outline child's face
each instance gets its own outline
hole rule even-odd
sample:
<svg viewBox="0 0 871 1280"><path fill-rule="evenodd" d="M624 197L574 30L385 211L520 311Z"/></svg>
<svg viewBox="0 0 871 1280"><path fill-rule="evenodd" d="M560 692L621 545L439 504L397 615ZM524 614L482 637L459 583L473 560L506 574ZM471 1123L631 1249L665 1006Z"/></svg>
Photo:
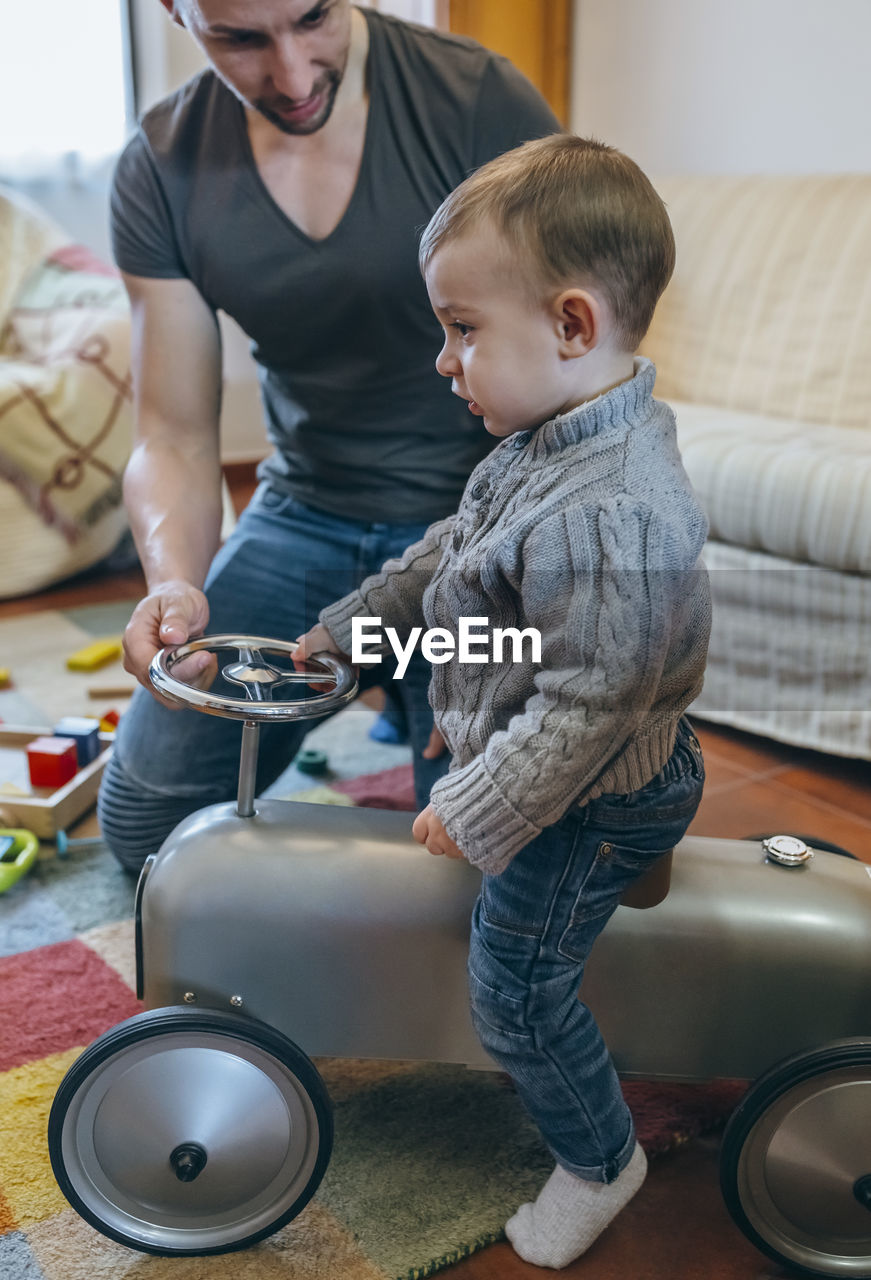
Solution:
<svg viewBox="0 0 871 1280"><path fill-rule="evenodd" d="M481 417L488 433L502 438L531 427L537 427L564 409L556 318L546 302L534 303L512 269L508 251L495 234L476 229L442 246L433 256L425 276L431 303L445 333L444 345L435 364L438 371L452 380L452 392L467 401L471 412Z"/></svg>

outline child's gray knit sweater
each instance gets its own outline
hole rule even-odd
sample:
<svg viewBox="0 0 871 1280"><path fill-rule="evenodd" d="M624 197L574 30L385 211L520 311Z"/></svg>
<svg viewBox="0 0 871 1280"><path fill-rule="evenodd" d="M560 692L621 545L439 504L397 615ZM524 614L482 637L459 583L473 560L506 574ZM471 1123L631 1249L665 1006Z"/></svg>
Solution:
<svg viewBox="0 0 871 1280"><path fill-rule="evenodd" d="M403 636L415 625L445 628L456 637L459 618L488 618L490 627L538 628L542 637L541 665L512 661L508 645L503 663L433 665L430 696L436 724L453 754L452 770L432 788L432 804L449 834L473 865L497 875L523 846L572 807L604 794L636 791L660 771L673 749L678 719L701 690L710 626L709 584L700 557L708 526L679 458L672 411L652 397L656 370L648 360L637 359L634 378L563 416L504 440L472 472L457 514L430 527L424 537L348 596L322 612L321 619L342 649L350 653L352 616L377 616Z"/></svg>

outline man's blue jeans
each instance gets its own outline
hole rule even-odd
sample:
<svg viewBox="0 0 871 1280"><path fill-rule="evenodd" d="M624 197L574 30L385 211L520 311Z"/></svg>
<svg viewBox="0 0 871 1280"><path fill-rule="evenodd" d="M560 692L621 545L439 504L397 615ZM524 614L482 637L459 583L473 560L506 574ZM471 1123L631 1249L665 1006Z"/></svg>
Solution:
<svg viewBox="0 0 871 1280"><path fill-rule="evenodd" d="M210 606L209 634L234 633L292 640L314 624L321 608L341 597L423 535L427 525L365 524L316 511L262 484L211 567L205 587ZM111 849L124 867L136 871L181 819L202 806L233 798L238 783L240 723L186 710L168 710L139 688L120 724L114 753L105 773L97 806L102 830ZM427 696L431 668L417 652L402 679L394 683L405 709L414 756L416 792L420 809L427 805L432 784L449 767L448 753L433 761L421 760L433 723ZM315 720L261 727L257 788L259 792L275 780L299 750L303 737ZM365 674L368 685L389 681L395 665L388 658Z"/></svg>
<svg viewBox="0 0 871 1280"><path fill-rule="evenodd" d="M559 1164L580 1178L608 1183L615 1179L631 1158L635 1142L634 1128L610 1055L590 1011L577 997L584 966L593 944L630 883L682 838L699 805L704 778L701 750L688 722L681 720L673 754L659 775L638 792L622 796L604 796L572 811L521 850L500 876L485 876L473 918L469 968L473 1022L485 1048L508 1073Z"/></svg>

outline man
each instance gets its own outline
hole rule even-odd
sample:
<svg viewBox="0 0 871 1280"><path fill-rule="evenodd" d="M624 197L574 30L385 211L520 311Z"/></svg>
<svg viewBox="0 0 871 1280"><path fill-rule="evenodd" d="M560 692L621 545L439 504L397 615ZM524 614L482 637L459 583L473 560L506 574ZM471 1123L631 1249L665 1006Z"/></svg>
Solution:
<svg viewBox="0 0 871 1280"><path fill-rule="evenodd" d="M469 41L420 28L334 0L161 0L205 52L211 67L147 114L118 164L112 205L115 252L131 298L136 366L137 439L125 479L125 494L148 585L125 636L125 664L147 689L148 663L157 649L209 630L293 638L310 627L320 608L420 536L429 523L454 510L468 474L488 446L477 422L441 382L433 365L441 342L416 263L417 235L446 194L486 159L560 126L538 94L509 63ZM204 804L230 798L235 788L239 732L195 711L171 712L142 688L124 716L98 809L104 833L120 862L135 871L182 817ZM261 485L234 534L217 554L220 520L220 309L233 316L253 341L273 455L260 468ZM423 757L431 733L427 667L420 661L398 682L415 755L416 787L422 805L446 761ZM302 725L264 726L258 787L273 781L299 748Z"/></svg>

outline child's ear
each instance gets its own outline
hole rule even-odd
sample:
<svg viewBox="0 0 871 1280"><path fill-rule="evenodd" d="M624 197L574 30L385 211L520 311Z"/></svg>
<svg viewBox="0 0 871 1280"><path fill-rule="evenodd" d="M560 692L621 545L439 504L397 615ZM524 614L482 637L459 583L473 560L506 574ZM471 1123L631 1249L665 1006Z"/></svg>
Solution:
<svg viewBox="0 0 871 1280"><path fill-rule="evenodd" d="M593 294L586 290L574 288L563 292L554 300L553 309L561 355L565 358L576 358L586 354L596 346L600 338L604 318L601 303Z"/></svg>

